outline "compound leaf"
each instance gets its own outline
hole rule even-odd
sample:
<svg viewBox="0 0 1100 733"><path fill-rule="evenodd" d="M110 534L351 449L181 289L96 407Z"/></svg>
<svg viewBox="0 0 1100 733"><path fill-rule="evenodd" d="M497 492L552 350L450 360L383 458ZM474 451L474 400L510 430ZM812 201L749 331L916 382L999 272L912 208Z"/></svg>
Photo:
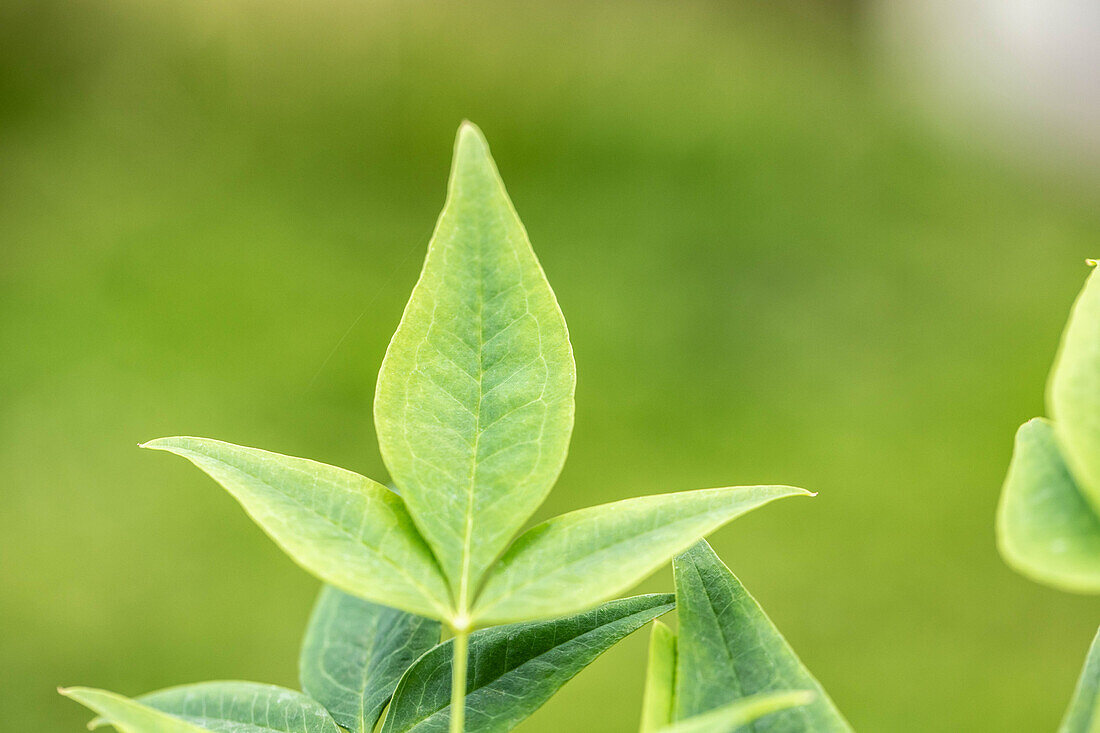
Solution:
<svg viewBox="0 0 1100 733"><path fill-rule="evenodd" d="M1064 456L1079 487L1095 511L1100 511L1100 272L1094 271L1090 275L1071 312L1052 371L1048 392L1048 401L1055 432Z"/></svg>
<svg viewBox="0 0 1100 733"><path fill-rule="evenodd" d="M473 611L476 622L486 624L551 617L587 608L634 585L697 540L740 515L781 497L810 494L806 490L784 486L755 486L697 490L629 499L563 514L536 526L519 537L491 570Z"/></svg>
<svg viewBox="0 0 1100 733"><path fill-rule="evenodd" d="M481 575L543 500L563 466L573 423L575 369L565 321L503 185L480 130L465 122L457 136L447 200L428 248L425 264L381 367L373 412L383 458L420 531L434 550L451 585L459 612L466 613Z"/></svg>
<svg viewBox="0 0 1100 733"><path fill-rule="evenodd" d="M474 632L469 639L469 676L467 682L465 730L469 733L501 733L509 730L530 715L576 674L621 639L674 607L673 596L668 593L615 600L581 614L545 622L508 625ZM411 667L398 685L381 733L442 733L449 730L452 642L447 641L426 654Z"/></svg>
<svg viewBox="0 0 1100 733"><path fill-rule="evenodd" d="M766 730L772 733L851 733L851 728L822 689L757 603L704 540L673 560L679 619L676 682L676 720L686 720L756 694L805 689L814 693L814 701L774 715L768 719Z"/></svg>
<svg viewBox="0 0 1100 733"><path fill-rule="evenodd" d="M760 721L760 730L787 730L773 727L774 716L762 721L761 719L789 709L796 709L812 702L816 695L811 691L795 690L766 693L761 693L742 698L717 709L688 718L661 729L658 733L730 733L742 727Z"/></svg>
<svg viewBox="0 0 1100 733"><path fill-rule="evenodd" d="M1064 461L1051 422L1037 417L1022 425L1016 435L1014 450L1002 493L997 516L997 541L1002 556L1009 565L1030 578L1066 590L1080 592L1100 592L1100 521L1084 497Z"/></svg>
<svg viewBox="0 0 1100 733"><path fill-rule="evenodd" d="M329 583L366 599L428 617L446 618L451 614L447 583L425 542L419 535L400 497L380 484L352 472L316 462L203 438L173 437L151 441L142 447L174 453L188 459L228 490L263 529L302 567Z"/></svg>
<svg viewBox="0 0 1100 733"><path fill-rule="evenodd" d="M1059 729L1059 733L1095 733L1100 730L1100 631L1093 640L1071 701Z"/></svg>
<svg viewBox="0 0 1100 733"><path fill-rule="evenodd" d="M676 635L668 626L659 621L654 621L650 639L640 727L640 733L653 733L671 724L674 707Z"/></svg>
<svg viewBox="0 0 1100 733"><path fill-rule="evenodd" d="M402 675L417 658L440 642L441 628L440 622L359 599L331 586L323 587L310 619L300 655L300 677L303 690L323 705L340 725L355 733L371 733Z"/></svg>

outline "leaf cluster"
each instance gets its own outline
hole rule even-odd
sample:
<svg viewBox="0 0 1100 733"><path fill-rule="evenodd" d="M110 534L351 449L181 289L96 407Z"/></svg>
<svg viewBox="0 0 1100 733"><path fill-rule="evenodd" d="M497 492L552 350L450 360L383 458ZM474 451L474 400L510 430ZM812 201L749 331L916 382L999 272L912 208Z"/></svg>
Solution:
<svg viewBox="0 0 1100 733"><path fill-rule="evenodd" d="M712 488L640 497L570 512L521 531L551 489L565 460L574 418L575 367L566 323L478 128L465 122L457 135L447 197L419 277L381 366L373 408L379 446L395 489L345 469L207 438L173 437L150 441L142 447L175 454L190 461L229 491L258 525L298 564L330 586L321 595L302 648L302 693L248 682L212 682L164 690L134 700L86 687L64 691L125 733L183 733L198 730L333 733L341 728L368 733L387 707L382 731L508 731L610 645L674 607L671 595L612 599L725 523L773 500L809 492L782 485ZM805 700L796 696L751 698L741 705L753 715Z"/></svg>

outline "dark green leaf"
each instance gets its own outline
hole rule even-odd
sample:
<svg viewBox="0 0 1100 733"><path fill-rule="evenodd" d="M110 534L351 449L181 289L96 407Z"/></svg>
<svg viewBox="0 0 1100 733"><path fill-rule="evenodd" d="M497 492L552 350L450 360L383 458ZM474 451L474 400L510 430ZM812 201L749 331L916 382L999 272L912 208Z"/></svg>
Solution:
<svg viewBox="0 0 1100 733"><path fill-rule="evenodd" d="M661 593L616 600L577 615L550 621L502 626L475 632L469 638L469 671L466 702L466 733L500 733L510 730L544 703L566 682L619 640L674 607L673 596ZM448 730L451 677L452 642L448 641L423 656L403 677L395 693L383 727L383 733L417 733L442 732Z"/></svg>
<svg viewBox="0 0 1100 733"><path fill-rule="evenodd" d="M828 697L760 607L704 540L673 560L679 622L675 701L677 722L717 709L754 694L807 689L817 694L813 703L769 716L757 729L771 733L812 733L851 732L850 727Z"/></svg>
<svg viewBox="0 0 1100 733"><path fill-rule="evenodd" d="M300 677L303 690L325 706L339 724L355 733L370 733L402 675L417 658L439 643L442 628L439 622L362 600L330 586L322 589L310 619L300 656Z"/></svg>

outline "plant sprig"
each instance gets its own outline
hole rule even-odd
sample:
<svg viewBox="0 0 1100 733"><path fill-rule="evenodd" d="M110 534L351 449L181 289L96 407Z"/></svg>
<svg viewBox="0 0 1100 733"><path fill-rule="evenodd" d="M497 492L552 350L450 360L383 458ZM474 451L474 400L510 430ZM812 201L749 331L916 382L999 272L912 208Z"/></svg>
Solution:
<svg viewBox="0 0 1100 733"><path fill-rule="evenodd" d="M452 733L464 731L466 696L478 682L467 678L467 653L478 654L472 631L505 623L531 623L586 611L626 590L704 536L743 513L783 497L809 494L805 490L779 485L717 488L640 497L566 513L516 535L551 490L564 462L574 420L575 365L565 320L503 185L481 130L465 122L458 131L446 202L431 239L422 272L383 360L373 410L381 452L397 491L341 468L204 438L172 437L147 442L144 447L184 456L226 488L262 528L303 568L352 597L446 624L452 634L452 663L450 702L431 718L448 720ZM377 699L359 710L363 721L376 714Z"/></svg>

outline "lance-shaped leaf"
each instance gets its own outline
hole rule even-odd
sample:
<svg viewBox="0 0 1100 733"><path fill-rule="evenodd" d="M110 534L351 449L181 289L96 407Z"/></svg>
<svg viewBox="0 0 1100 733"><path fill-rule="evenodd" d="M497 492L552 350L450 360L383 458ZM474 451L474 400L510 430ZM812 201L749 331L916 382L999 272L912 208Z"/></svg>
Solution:
<svg viewBox="0 0 1100 733"><path fill-rule="evenodd" d="M816 698L813 691L794 690L781 692L761 693L743 698L719 708L678 722L660 730L659 733L732 733L740 728L760 721L760 731L787 730L773 725L778 712L797 708L808 704Z"/></svg>
<svg viewBox="0 0 1100 733"><path fill-rule="evenodd" d="M1063 460L1054 431L1049 421L1038 418L1023 424L1016 435L1014 451L1002 492L997 518L997 541L1002 556L1009 565L1028 577L1066 590L1080 592L1100 592L1100 521L1080 491Z"/></svg>
<svg viewBox="0 0 1100 733"><path fill-rule="evenodd" d="M482 625L557 616L590 607L638 583L679 552L737 516L782 497L809 494L806 490L784 486L754 486L697 490L629 499L560 515L530 529L518 538L491 570L475 605L474 619Z"/></svg>
<svg viewBox="0 0 1100 733"><path fill-rule="evenodd" d="M509 625L474 632L469 639L469 674L467 684L465 729L467 733L500 733L510 730L544 703L566 682L622 638L674 607L672 594L658 594L616 600L578 615L544 622ZM384 723L383 733L441 733L448 730L450 709L452 642L448 641L426 654L411 667L398 685Z"/></svg>
<svg viewBox="0 0 1100 733"><path fill-rule="evenodd" d="M440 642L441 628L440 622L362 600L327 585L321 592L310 619L300 655L300 677L303 690L327 709L338 723L354 733L370 733L403 674L415 660Z"/></svg>
<svg viewBox="0 0 1100 733"><path fill-rule="evenodd" d="M1071 312L1054 365L1048 390L1048 401L1055 432L1067 463L1080 489L1095 511L1100 511L1100 272L1094 271L1090 275Z"/></svg>
<svg viewBox="0 0 1100 733"><path fill-rule="evenodd" d="M675 674L676 636L670 628L659 621L654 621L650 639L640 727L640 733L653 733L671 724L673 719Z"/></svg>
<svg viewBox="0 0 1100 733"><path fill-rule="evenodd" d="M429 247L424 267L382 364L373 410L382 455L420 530L433 549L452 585L459 611L465 612L483 572L547 495L563 464L573 423L575 369L565 321L501 181L481 132L465 122L457 136L447 200Z"/></svg>
<svg viewBox="0 0 1100 733"><path fill-rule="evenodd" d="M226 682L208 682L170 688L145 695L133 700L108 692L79 688L62 692L99 713L101 717L92 722L92 727L109 724L127 733L194 733L198 731L217 731L221 733L341 733L335 722L320 704L299 692L264 684L230 681Z"/></svg>
<svg viewBox="0 0 1100 733"><path fill-rule="evenodd" d="M207 730L176 717L147 706L112 692L89 688L76 687L59 689L60 693L80 703L100 715L89 727L110 724L122 733L202 733Z"/></svg>
<svg viewBox="0 0 1100 733"><path fill-rule="evenodd" d="M300 565L323 580L362 598L437 619L448 617L450 604L446 581L426 544L417 532L400 497L382 485L349 471L308 460L201 438L177 437L153 440L142 447L172 452L191 461L222 485L240 502L251 517Z"/></svg>
<svg viewBox="0 0 1100 733"><path fill-rule="evenodd" d="M1083 668L1070 703L1059 729L1059 733L1096 733L1100 728L1100 631L1092 642Z"/></svg>
<svg viewBox="0 0 1100 733"><path fill-rule="evenodd" d="M850 726L757 603L703 540L675 559L673 564L679 617L675 703L677 720L681 721L719 708L752 695L794 690L809 690L816 694L813 703L778 713L769 718L766 730L776 733L811 733L852 732Z"/></svg>

